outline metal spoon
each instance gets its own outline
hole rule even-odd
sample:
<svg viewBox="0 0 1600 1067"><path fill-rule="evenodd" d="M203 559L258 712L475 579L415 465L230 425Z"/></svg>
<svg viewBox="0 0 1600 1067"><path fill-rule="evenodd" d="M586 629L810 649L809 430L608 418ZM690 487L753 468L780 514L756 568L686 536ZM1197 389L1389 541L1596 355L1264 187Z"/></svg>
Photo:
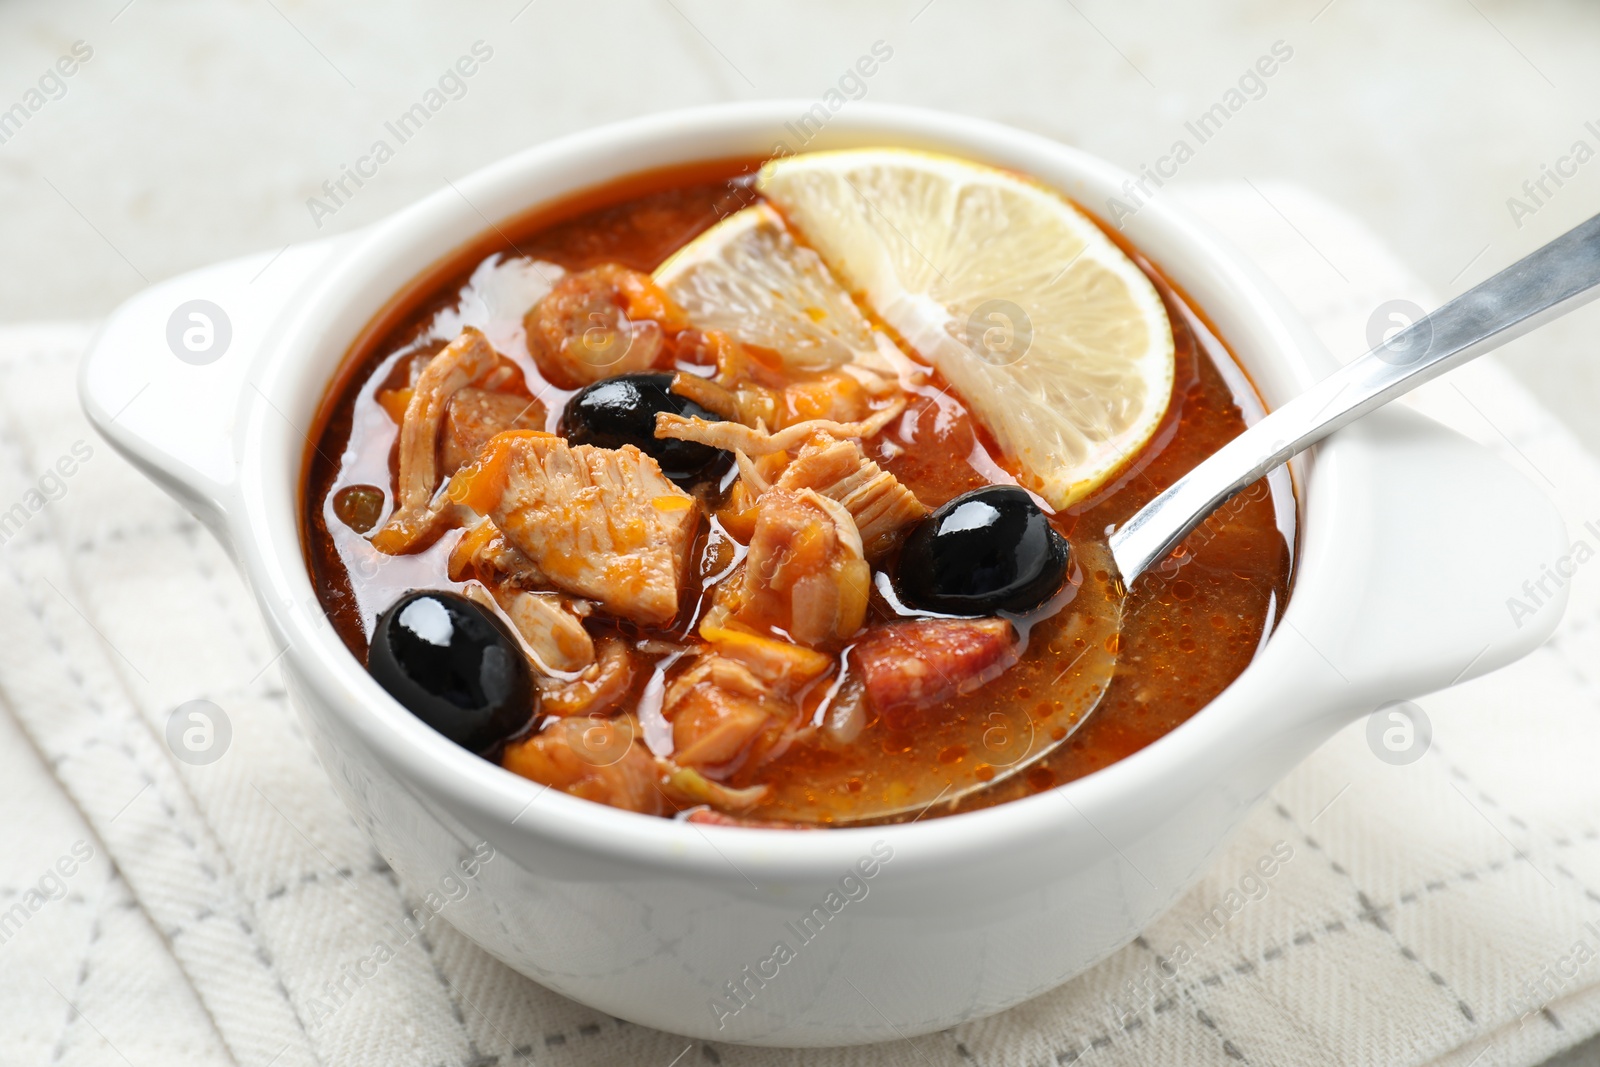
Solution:
<svg viewBox="0 0 1600 1067"><path fill-rule="evenodd" d="M1322 438L1423 383L1520 336L1600 295L1600 216L1595 216L1430 313L1260 420L1163 491L1109 537L1112 553L1125 586L1161 559L1223 502Z"/></svg>

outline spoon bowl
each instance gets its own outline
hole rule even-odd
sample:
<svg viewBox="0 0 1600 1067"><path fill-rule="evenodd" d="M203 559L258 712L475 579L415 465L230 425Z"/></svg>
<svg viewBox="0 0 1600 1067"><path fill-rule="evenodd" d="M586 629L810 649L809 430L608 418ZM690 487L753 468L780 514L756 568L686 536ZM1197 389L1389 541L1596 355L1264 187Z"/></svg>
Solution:
<svg viewBox="0 0 1600 1067"><path fill-rule="evenodd" d="M1124 592L1114 577L1113 562L1104 541L1073 545L1074 560L1066 585L1053 599L1027 615L1009 617L1021 643L1044 639L1063 664L1048 686L1048 697L1027 708L1005 700L948 720L938 720L938 707L904 721L880 716L855 743L876 745L885 757L866 769L857 760L808 769L803 779L779 783L776 798L763 808L766 815L810 824L859 825L918 819L940 807L953 808L966 798L1025 772L1051 755L1089 719L1109 688L1117 664ZM931 659L922 661L932 670L938 669Z"/></svg>

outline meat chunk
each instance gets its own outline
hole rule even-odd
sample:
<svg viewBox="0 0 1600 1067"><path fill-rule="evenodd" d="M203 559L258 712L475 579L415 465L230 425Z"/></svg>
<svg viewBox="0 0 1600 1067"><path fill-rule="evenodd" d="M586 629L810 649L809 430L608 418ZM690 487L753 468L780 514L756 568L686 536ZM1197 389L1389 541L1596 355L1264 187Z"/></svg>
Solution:
<svg viewBox="0 0 1600 1067"><path fill-rule="evenodd" d="M838 440L820 433L803 447L776 482L777 487L788 489L808 488L843 505L855 521L868 559L874 559L889 546L895 534L928 514L929 510L903 484L868 458L854 442Z"/></svg>
<svg viewBox="0 0 1600 1067"><path fill-rule="evenodd" d="M1016 662L1023 650L1009 621L994 619L925 619L888 625L874 631L852 649L851 658L863 682L869 703L895 728L906 726L915 714L957 696L969 693L1003 673Z"/></svg>
<svg viewBox="0 0 1600 1067"><path fill-rule="evenodd" d="M640 729L632 717L624 716L614 720L597 720L584 717L555 720L536 736L507 745L502 765L519 775L585 799L645 814L660 815L668 808L659 786L664 771L639 741Z"/></svg>
<svg viewBox="0 0 1600 1067"><path fill-rule="evenodd" d="M757 630L779 631L795 642L810 647L838 644L862 626L870 592L870 570L864 558L861 539L849 512L840 504L809 489L794 490L774 488L762 494L733 613L734 620Z"/></svg>
<svg viewBox="0 0 1600 1067"><path fill-rule="evenodd" d="M702 684L693 689L671 709L675 761L684 766L728 772L742 764L741 758L753 747L759 736L781 720L763 705L762 699L715 684Z"/></svg>
<svg viewBox="0 0 1600 1067"><path fill-rule="evenodd" d="M389 520L372 538L373 546L388 554L399 554L414 550L437 527L444 501L435 502L434 495L440 479L437 461L440 428L450 399L459 391L495 368L500 358L481 332L468 326L459 337L429 361L415 382L401 422L398 461L397 505Z"/></svg>
<svg viewBox="0 0 1600 1067"><path fill-rule="evenodd" d="M578 616L567 606L558 594L499 587L495 592L495 599L523 639L537 666L546 672L570 672L584 669L595 662L596 654L593 642Z"/></svg>
<svg viewBox="0 0 1600 1067"><path fill-rule="evenodd" d="M568 445L560 436L532 431L512 431L496 437L481 453L479 461L457 479L451 498L489 516L510 545L525 555L556 589L593 600L613 615L652 625L668 625L677 614L681 586L700 516L696 502L662 475L656 461L630 445L617 450Z"/></svg>
<svg viewBox="0 0 1600 1067"><path fill-rule="evenodd" d="M534 593L508 586L489 587L479 583L469 583L463 591L464 595L484 607L503 616L510 622L524 654L544 675L582 670L595 659L592 642L580 619L558 594Z"/></svg>
<svg viewBox="0 0 1600 1067"><path fill-rule="evenodd" d="M632 654L626 641L618 636L603 637L597 644L595 661L574 679L563 681L548 679L541 683L540 709L544 714L564 718L607 715L617 709L627 697L634 679L635 671Z"/></svg>
<svg viewBox="0 0 1600 1067"><path fill-rule="evenodd" d="M605 377L653 367L662 354L666 336L686 328L689 322L681 309L649 276L611 263L564 276L524 318L529 351L544 378L563 388L578 388Z"/></svg>
<svg viewBox="0 0 1600 1067"><path fill-rule="evenodd" d="M452 474L473 461L488 441L501 432L513 429L543 429L545 422L545 407L538 399L507 392L470 387L455 392L446 405L441 452L441 465L446 475Z"/></svg>
<svg viewBox="0 0 1600 1067"><path fill-rule="evenodd" d="M663 716L673 725L674 761L718 778L764 761L779 746L799 715L798 695L832 669L834 658L790 642L747 632L729 623L725 605L715 605L699 629L707 643L697 658L668 685L663 702Z"/></svg>
<svg viewBox="0 0 1600 1067"><path fill-rule="evenodd" d="M663 701L663 714L673 727L674 763L722 777L747 764L753 758L759 759L761 750L769 749L794 716L795 706L741 663L713 652L703 654L669 685Z"/></svg>

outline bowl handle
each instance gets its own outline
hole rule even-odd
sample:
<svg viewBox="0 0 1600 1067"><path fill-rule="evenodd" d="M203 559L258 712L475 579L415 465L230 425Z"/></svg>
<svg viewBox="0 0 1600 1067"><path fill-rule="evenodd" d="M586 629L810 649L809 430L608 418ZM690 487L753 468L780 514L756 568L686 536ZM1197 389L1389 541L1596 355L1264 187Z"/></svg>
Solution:
<svg viewBox="0 0 1600 1067"><path fill-rule="evenodd" d="M235 426L251 388L251 373L289 305L344 241L336 238L232 260L153 285L118 307L99 330L79 367L79 396L89 420L114 448L199 518L232 551L224 525L236 483L238 464Z"/></svg>
<svg viewBox="0 0 1600 1067"><path fill-rule="evenodd" d="M1563 516L1540 489L1505 460L1421 414L1397 406L1374 413L1340 433L1347 443L1331 461L1352 464L1346 499L1327 502L1357 514L1362 521L1338 524L1342 530L1365 531L1364 544L1338 546L1339 573L1323 573L1319 599L1332 609L1297 618L1293 596L1285 619L1336 678L1330 688L1344 697L1341 717L1365 714L1382 702L1420 696L1487 673L1531 653L1556 628L1567 602L1567 584L1545 580L1543 593L1536 584L1573 551Z"/></svg>

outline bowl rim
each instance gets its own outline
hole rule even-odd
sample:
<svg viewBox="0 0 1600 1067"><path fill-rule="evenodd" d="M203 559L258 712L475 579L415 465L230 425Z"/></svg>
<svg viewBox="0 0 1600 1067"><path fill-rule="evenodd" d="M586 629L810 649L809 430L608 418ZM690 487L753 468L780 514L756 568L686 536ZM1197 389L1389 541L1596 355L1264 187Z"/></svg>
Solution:
<svg viewBox="0 0 1600 1067"><path fill-rule="evenodd" d="M1121 852L1102 828L1111 824L1134 836L1157 819L1147 795L1166 786L1169 808L1194 778L1208 747L1226 742L1261 713L1255 680L1267 651L1282 639L1283 621L1249 666L1206 706L1147 746L1095 772L1046 791L979 810L906 824L836 828L814 833L735 827L711 827L630 812L577 798L525 779L456 746L409 714L361 668L321 613L300 540L301 462L311 443L304 430L354 338L394 293L438 259L502 219L613 177L652 169L662 154L681 153L681 160L730 158L729 140L754 143L806 111L815 101L772 100L662 112L592 129L537 145L476 171L362 231L315 281L256 360L235 431L239 478L227 519L237 553L294 677L400 777L419 785L475 828L536 837L586 855L755 887L760 878L839 877L880 838L911 859L896 866L941 868L1062 833L1062 799L1111 851ZM1123 232L1187 292L1212 320L1271 407L1333 369L1334 361L1260 272L1166 196L1142 204ZM984 120L898 105L851 103L819 133L817 148L889 143L934 148L1013 167L1056 187L1087 208L1133 181L1132 175L1077 148ZM1308 551L1337 517L1324 514L1305 472L1329 463L1306 456L1298 479L1301 540L1294 591L1282 620L1313 609L1319 553Z"/></svg>

